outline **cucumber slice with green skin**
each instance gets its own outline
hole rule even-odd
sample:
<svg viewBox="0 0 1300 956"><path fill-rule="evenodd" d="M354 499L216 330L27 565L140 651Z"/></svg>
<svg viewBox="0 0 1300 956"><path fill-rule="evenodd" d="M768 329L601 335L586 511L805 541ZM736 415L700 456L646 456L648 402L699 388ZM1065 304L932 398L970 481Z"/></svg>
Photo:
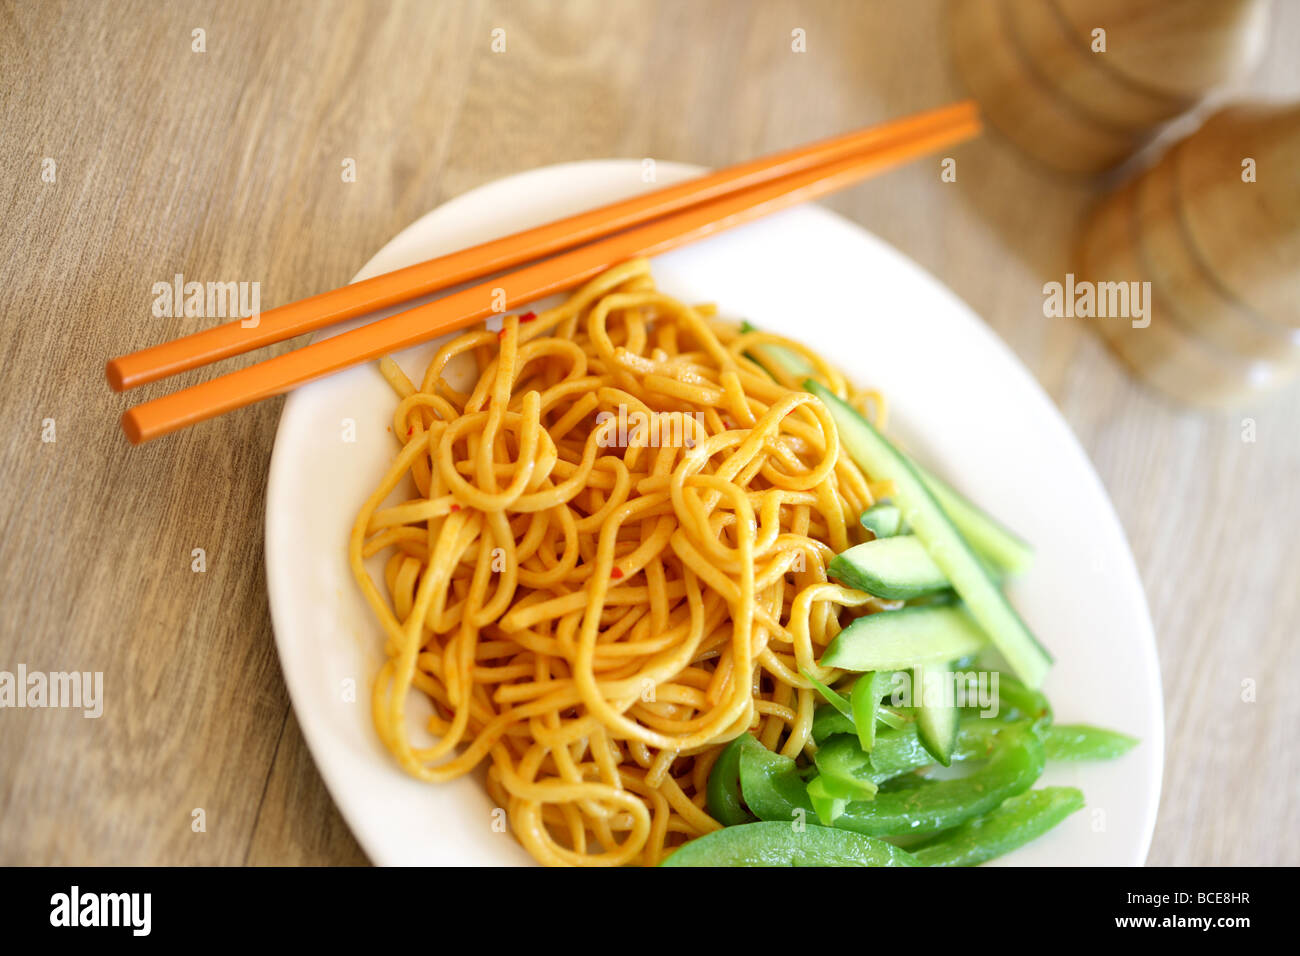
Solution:
<svg viewBox="0 0 1300 956"><path fill-rule="evenodd" d="M859 672L909 670L919 665L944 663L974 652L984 646L987 640L970 615L959 605L929 605L871 614L854 620L831 641L820 662L824 666Z"/></svg>
<svg viewBox="0 0 1300 956"><path fill-rule="evenodd" d="M808 824L797 830L788 822L760 822L724 828L690 841L672 853L661 865L666 867L777 866L916 866L916 862L909 853L885 841L855 833Z"/></svg>
<svg viewBox="0 0 1300 956"><path fill-rule="evenodd" d="M1022 573L1032 564L1033 550L1027 543L994 518L922 466L895 449L915 470L923 482L973 549L996 569L1008 573ZM779 346L761 346L762 354L755 359L766 366L775 363L794 376L811 374L813 370L800 355ZM760 331L746 321L741 324L741 332Z"/></svg>
<svg viewBox="0 0 1300 956"><path fill-rule="evenodd" d="M947 590L951 587L948 579L915 535L899 535L875 540L854 546L834 557L828 568L828 574L852 588L890 600L907 600Z"/></svg>
<svg viewBox="0 0 1300 956"><path fill-rule="evenodd" d="M862 415L811 378L804 386L823 401L837 425L840 441L857 465L874 478L893 481L897 499L906 520L965 603L970 612L1018 676L1029 688L1039 688L1053 660L1013 609L914 468ZM968 653L964 650L947 656L947 660Z"/></svg>
<svg viewBox="0 0 1300 956"><path fill-rule="evenodd" d="M1027 543L1002 525L998 521L913 460L908 460L932 495L974 551L996 570L1012 574L1022 573L1032 564L1033 550Z"/></svg>
<svg viewBox="0 0 1300 956"><path fill-rule="evenodd" d="M923 471L917 463L908 459L947 513L950 507L963 518L953 520L992 577L999 580L1007 574L1025 571L1032 562L1032 552L1026 544L937 478ZM883 499L863 512L859 519L862 526L873 534L874 539L910 534L910 530L903 521L901 509L888 499Z"/></svg>
<svg viewBox="0 0 1300 956"><path fill-rule="evenodd" d="M899 534L883 539L879 537L851 548L833 558L830 573L850 586L887 599L913 600L924 597L951 594L951 584L916 536L909 534ZM975 552L991 579L1000 583L1003 571ZM867 545L880 545L874 549Z"/></svg>
<svg viewBox="0 0 1300 956"><path fill-rule="evenodd" d="M935 665L928 665L914 670L914 678L920 699L916 720L918 737L925 749L944 767L951 766L952 754L956 742L961 710L952 703L942 700L932 700L934 689L926 690L932 675L946 687L951 671L946 663Z"/></svg>
<svg viewBox="0 0 1300 956"><path fill-rule="evenodd" d="M792 351L777 345L757 345L748 356L769 370L774 365L779 367L795 378L812 374L816 371L803 357ZM742 321L740 328L742 334L761 331L747 321Z"/></svg>
<svg viewBox="0 0 1300 956"><path fill-rule="evenodd" d="M902 530L901 510L887 499L882 499L864 511L860 517L860 523L864 528L872 533L875 539L889 538L899 534Z"/></svg>

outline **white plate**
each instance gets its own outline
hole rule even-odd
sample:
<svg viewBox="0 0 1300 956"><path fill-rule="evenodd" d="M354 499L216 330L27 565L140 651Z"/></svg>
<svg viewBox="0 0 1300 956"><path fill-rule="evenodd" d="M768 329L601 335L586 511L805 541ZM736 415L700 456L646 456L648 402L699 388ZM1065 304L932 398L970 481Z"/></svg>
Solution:
<svg viewBox="0 0 1300 956"><path fill-rule="evenodd" d="M1154 826L1163 760L1162 698L1152 628L1135 564L1112 506L1082 449L1045 393L996 336L946 288L881 240L830 212L807 205L658 258L653 273L664 290L689 300L717 302L723 313L799 338L837 362L858 382L881 388L892 402L891 427L923 459L1037 546L1033 570L1013 585L1014 602L1058 660L1046 685L1060 721L1098 723L1140 737L1141 744L1118 762L1052 767L1043 782L1080 786L1089 804L1053 832L1007 858L1011 864L1142 864ZM300 389L285 402L272 460L267 495L266 559L270 604L280 660L299 723L330 792L366 853L377 864L510 864L530 861L512 837L492 827L492 804L476 777L441 786L419 783L397 768L371 728L370 684L381 657L380 634L351 577L344 551L357 508L380 479L396 449L389 427L396 399L371 363ZM479 187L421 218L388 243L355 277L368 277L644 190L640 161L565 163ZM417 382L433 349L430 345L395 356ZM696 167L659 163L659 185L697 174Z"/></svg>

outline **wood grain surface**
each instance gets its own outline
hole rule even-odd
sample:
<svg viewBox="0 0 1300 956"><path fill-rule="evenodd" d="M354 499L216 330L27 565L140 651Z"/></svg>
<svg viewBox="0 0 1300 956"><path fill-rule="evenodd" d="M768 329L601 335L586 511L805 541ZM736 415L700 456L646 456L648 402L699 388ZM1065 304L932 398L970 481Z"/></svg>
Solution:
<svg viewBox="0 0 1300 956"><path fill-rule="evenodd" d="M260 281L264 308L342 284L394 233L434 206L478 184L541 165L591 157L655 157L717 166L961 96L948 60L938 2L571 2L0 2L0 398L4 408L0 488L0 669L103 671L106 705L99 720L61 709L0 710L0 863L355 864L366 862L323 787L290 709L269 626L262 554L265 480L280 403L274 400L137 449L123 441L116 420L128 403L102 380L106 358L192 330L197 319L153 317L151 285L172 278ZM828 201L932 271L982 314L1042 382L1080 437L1112 497L1139 563L1158 633L1168 729L1166 776L1150 864L1300 863L1300 694L1296 651L1300 558L1300 391L1240 412L1206 415L1178 408L1129 379L1082 320L1042 318L1042 282L1063 277L1080 217L1099 187L1041 170L993 133L958 151L958 182L941 184L933 162L916 164ZM1248 89L1281 97L1300 95L1300 3L1275 3L1270 47ZM356 160L356 183L342 182L341 162ZM793 29L805 30L807 52L791 51ZM495 28L506 30L506 52L490 50ZM192 571L193 549L205 549L206 571ZM206 53L191 50L196 28L205 30ZM51 418L57 441L41 440Z"/></svg>

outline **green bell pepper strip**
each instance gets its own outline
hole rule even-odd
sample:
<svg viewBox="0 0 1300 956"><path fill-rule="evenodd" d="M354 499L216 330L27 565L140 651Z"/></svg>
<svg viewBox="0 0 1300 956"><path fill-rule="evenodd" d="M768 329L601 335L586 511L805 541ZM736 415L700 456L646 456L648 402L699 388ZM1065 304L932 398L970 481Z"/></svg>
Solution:
<svg viewBox="0 0 1300 956"><path fill-rule="evenodd" d="M850 695L850 705L857 735L863 751L870 752L874 745L876 732L876 724L879 717L881 700L890 691L893 681L893 672L885 671L878 671L862 675L855 684Z"/></svg>
<svg viewBox="0 0 1300 956"><path fill-rule="evenodd" d="M855 722L851 717L841 714L832 707L824 706L815 709L811 732L813 742L819 745L828 738L838 734L857 734Z"/></svg>
<svg viewBox="0 0 1300 956"><path fill-rule="evenodd" d="M1005 724L977 718L963 721L954 750L954 759L989 758L987 764L967 777L937 781L920 788L878 792L872 801L851 801L836 819L836 826L873 836L928 832L953 827L991 810L1008 797L1027 790L1043 771L1044 746L1029 724ZM816 810L793 760L769 752L756 741L741 750L740 770L742 794L750 810L762 820L787 821ZM914 726L901 731L880 735L870 757L876 784L934 761L917 738Z"/></svg>
<svg viewBox="0 0 1300 956"><path fill-rule="evenodd" d="M787 822L761 822L729 827L705 835L687 843L667 857L661 865L666 867L731 866L916 866L916 862L910 853L884 841L854 833L808 824L798 828Z"/></svg>
<svg viewBox="0 0 1300 956"><path fill-rule="evenodd" d="M877 721L893 729L900 729L915 720L915 708L896 708L882 703L877 711L876 717Z"/></svg>
<svg viewBox="0 0 1300 956"><path fill-rule="evenodd" d="M1137 739L1121 733L1086 725L1054 725L1045 732L1044 741L1047 758L1051 760L1106 760L1121 756L1138 743Z"/></svg>
<svg viewBox="0 0 1300 956"><path fill-rule="evenodd" d="M1013 724L1000 734L988 762L969 776L941 781L914 791L878 793L874 800L851 802L835 823L841 828L874 836L949 829L992 810L1008 798L1029 789L1042 772L1045 758L1043 744L1032 728Z"/></svg>
<svg viewBox="0 0 1300 956"><path fill-rule="evenodd" d="M800 674L811 683L818 692L833 709L851 720L852 714L849 700L827 685L817 679L806 669L800 668Z"/></svg>
<svg viewBox="0 0 1300 956"><path fill-rule="evenodd" d="M724 748L711 769L706 788L707 808L710 815L724 826L739 825L754 821L755 817L746 810L741 799L739 776L740 753L746 738L753 740L752 736L746 733L733 740Z"/></svg>
<svg viewBox="0 0 1300 956"><path fill-rule="evenodd" d="M897 706L885 702L892 699L895 688L894 678L900 676L898 672L880 672L887 676L882 678L881 699L876 711L876 720L888 728L899 729L916 719L916 708L911 706Z"/></svg>
<svg viewBox="0 0 1300 956"><path fill-rule="evenodd" d="M748 733L740 738L742 742L739 752L740 786L744 801L751 812L761 820L788 823L815 812L807 791L807 786L793 759L771 752Z"/></svg>
<svg viewBox="0 0 1300 956"><path fill-rule="evenodd" d="M878 783L895 776L933 764L934 760L921 742L914 723L900 730L879 734L871 755L871 762L876 771L875 779ZM1015 724L989 718L965 717L959 724L957 741L952 756L954 762L986 758L991 756L1001 736L1010 730L1027 727L1025 723Z"/></svg>
<svg viewBox="0 0 1300 956"><path fill-rule="evenodd" d="M811 731L813 742L818 745L825 739L836 734L846 733L851 734L857 733L857 723L851 714L840 713L830 704L820 706L815 710ZM894 730L905 727L915 719L910 708L897 708L880 703L876 713L876 721ZM850 710L852 706L852 698L850 698Z"/></svg>
<svg viewBox="0 0 1300 956"><path fill-rule="evenodd" d="M856 738L846 735L838 735L828 739L823 747L819 748L814 759L822 781L822 786L829 795L852 800L871 800L879 787L873 778L875 773L868 756L857 743Z"/></svg>
<svg viewBox="0 0 1300 956"><path fill-rule="evenodd" d="M1084 805L1083 792L1071 787L1046 787L1010 797L1000 806L981 817L964 823L953 830L912 849L917 859L925 866L972 866L1005 854L1039 837Z"/></svg>
<svg viewBox="0 0 1300 956"><path fill-rule="evenodd" d="M918 771L898 775L880 784L879 792L898 792L906 790L914 790L926 787L938 782ZM926 840L932 839L933 835L929 834L925 835Z"/></svg>
<svg viewBox="0 0 1300 956"><path fill-rule="evenodd" d="M844 791L834 784L828 782L824 776L817 776L807 783L807 794L816 815L821 824L828 827L833 826L836 819L844 812L849 800Z"/></svg>
<svg viewBox="0 0 1300 956"><path fill-rule="evenodd" d="M913 722L901 721L898 728L878 733L872 752L879 770L888 771L890 776L933 763L933 759L921 745ZM959 727L958 743L953 760L967 760L988 755L993 737L1008 725L1009 721L971 716L964 717ZM811 734L813 741L819 746L837 734L857 735L855 723L827 706L815 711Z"/></svg>

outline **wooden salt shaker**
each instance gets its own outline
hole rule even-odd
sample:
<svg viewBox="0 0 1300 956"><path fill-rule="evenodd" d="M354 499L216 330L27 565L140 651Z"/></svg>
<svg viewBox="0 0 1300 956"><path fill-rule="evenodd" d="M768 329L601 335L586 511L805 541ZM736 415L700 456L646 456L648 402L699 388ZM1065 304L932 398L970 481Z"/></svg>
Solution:
<svg viewBox="0 0 1300 956"><path fill-rule="evenodd" d="M1225 406L1239 404L1291 381L1300 366L1300 104L1237 104L1212 115L1198 131L1171 147L1157 163L1106 197L1091 215L1080 239L1079 276L1089 282L1149 282L1149 324L1142 328L1113 317L1090 319L1119 356L1147 381L1179 399L1198 405Z"/></svg>
<svg viewBox="0 0 1300 956"><path fill-rule="evenodd" d="M1266 32L1267 0L950 0L948 22L954 64L992 124L1027 153L1052 167L1074 173L1096 173L1118 164L1143 146L1162 124L1192 107L1210 90L1243 74L1260 54Z"/></svg>

